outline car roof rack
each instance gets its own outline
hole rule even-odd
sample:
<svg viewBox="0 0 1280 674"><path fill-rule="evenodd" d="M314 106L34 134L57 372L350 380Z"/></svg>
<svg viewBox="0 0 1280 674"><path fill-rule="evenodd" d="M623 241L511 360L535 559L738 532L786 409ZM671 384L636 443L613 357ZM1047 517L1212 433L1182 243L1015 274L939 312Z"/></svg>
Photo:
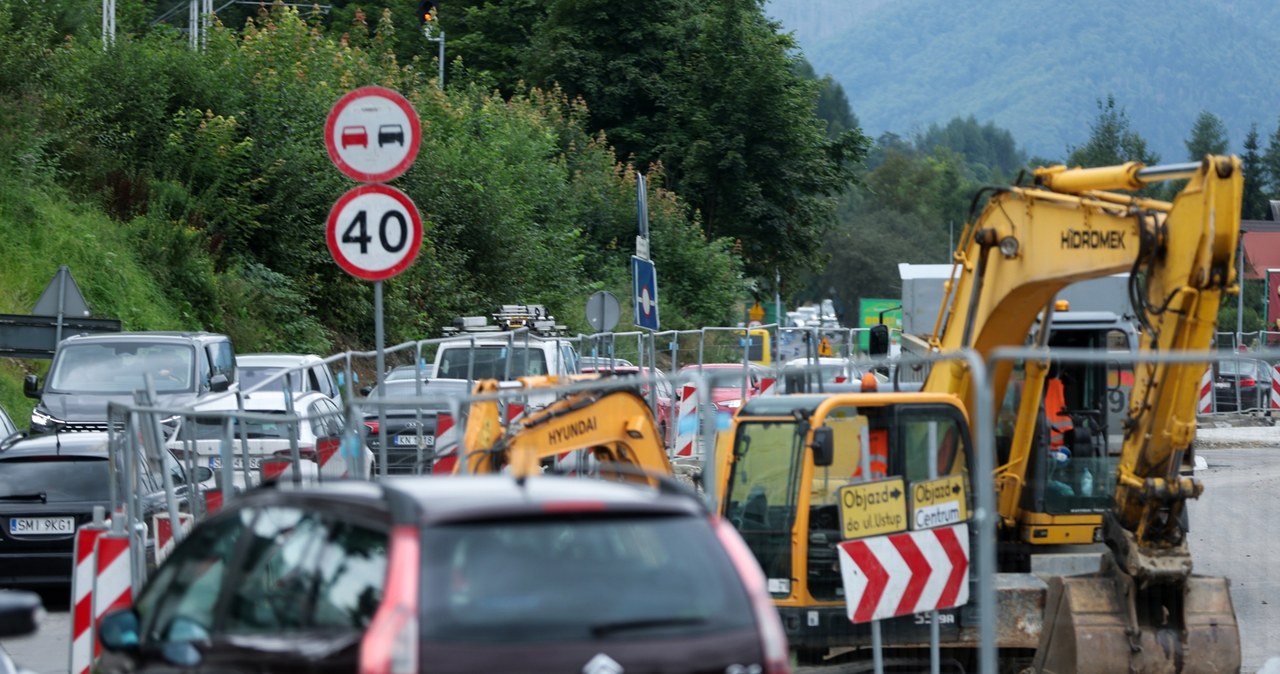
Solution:
<svg viewBox="0 0 1280 674"><path fill-rule="evenodd" d="M567 326L556 322L555 317L550 314L543 304L503 304L499 310L491 315L493 324L483 316L463 316L455 318L452 325L444 328L443 333L448 336L470 333L496 333L524 328L534 335L551 337L567 335L568 330Z"/></svg>

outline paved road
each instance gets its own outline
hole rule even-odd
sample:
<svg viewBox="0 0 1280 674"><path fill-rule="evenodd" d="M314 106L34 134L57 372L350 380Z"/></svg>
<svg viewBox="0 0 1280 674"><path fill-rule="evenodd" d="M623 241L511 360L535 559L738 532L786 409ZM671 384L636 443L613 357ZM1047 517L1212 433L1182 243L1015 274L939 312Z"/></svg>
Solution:
<svg viewBox="0 0 1280 674"><path fill-rule="evenodd" d="M1231 592L1240 628L1244 672L1258 672L1270 658L1277 658L1267 668L1267 672L1280 672L1280 645L1275 638L1280 632L1280 575L1274 571L1280 559L1280 519L1274 511L1280 489L1280 427L1254 429L1201 429L1197 436L1198 451L1207 461L1209 469L1196 472L1206 487L1204 495L1191 505L1191 529L1189 537L1196 574L1225 576L1232 580Z"/></svg>
<svg viewBox="0 0 1280 674"><path fill-rule="evenodd" d="M1280 645L1274 637L1280 633L1280 575L1273 571L1280 559L1280 518L1275 515L1273 505L1280 490L1280 428L1200 428L1197 437L1197 449L1209 466L1197 474L1206 486L1204 497L1191 505L1191 546L1198 574L1228 576L1232 581L1232 595L1241 629L1244 673L1280 674ZM67 593L45 594L45 603L50 612L37 635L1 642L17 661L43 674L68 672L69 617Z"/></svg>
<svg viewBox="0 0 1280 674"><path fill-rule="evenodd" d="M0 644L4 647L20 666L25 666L41 674L65 673L69 671L70 618L69 607L69 592L41 592L44 604L48 612L37 634L21 638L0 640Z"/></svg>

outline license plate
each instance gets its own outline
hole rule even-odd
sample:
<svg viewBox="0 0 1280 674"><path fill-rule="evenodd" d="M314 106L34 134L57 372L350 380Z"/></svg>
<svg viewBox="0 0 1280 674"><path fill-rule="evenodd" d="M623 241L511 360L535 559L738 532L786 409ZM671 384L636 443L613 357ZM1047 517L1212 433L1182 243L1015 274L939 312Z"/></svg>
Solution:
<svg viewBox="0 0 1280 674"><path fill-rule="evenodd" d="M9 519L9 533L17 535L69 535L75 532L74 517L14 517Z"/></svg>
<svg viewBox="0 0 1280 674"><path fill-rule="evenodd" d="M220 458L211 458L209 461L209 469L217 471L220 467ZM250 457L250 470L258 470L260 466L260 458ZM243 470L243 459L239 457L236 457L233 462L234 470Z"/></svg>
<svg viewBox="0 0 1280 674"><path fill-rule="evenodd" d="M1223 390L1231 388L1231 384L1224 382L1215 382L1215 388Z"/></svg>
<svg viewBox="0 0 1280 674"><path fill-rule="evenodd" d="M418 435L400 435L395 437L395 444L399 446L418 446ZM433 446L435 438L431 435L423 435L421 446L426 447Z"/></svg>

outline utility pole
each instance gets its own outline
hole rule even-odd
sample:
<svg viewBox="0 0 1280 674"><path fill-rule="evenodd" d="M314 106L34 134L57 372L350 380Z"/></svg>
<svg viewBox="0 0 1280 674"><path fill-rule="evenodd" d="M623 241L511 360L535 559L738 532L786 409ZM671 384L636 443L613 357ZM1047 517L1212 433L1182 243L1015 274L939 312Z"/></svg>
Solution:
<svg viewBox="0 0 1280 674"><path fill-rule="evenodd" d="M780 297L780 281L781 283L780 269L775 268L775 322L780 328L785 327L782 310L782 305ZM779 339L782 333L779 329L778 333Z"/></svg>
<svg viewBox="0 0 1280 674"><path fill-rule="evenodd" d="M102 32L103 48L105 49L114 44L116 29L116 13L115 0L103 0Z"/></svg>
<svg viewBox="0 0 1280 674"><path fill-rule="evenodd" d="M200 5L200 0L189 0L188 14L189 42L189 47L194 51L199 49L200 39L200 27L199 23Z"/></svg>
<svg viewBox="0 0 1280 674"><path fill-rule="evenodd" d="M1239 256L1237 268L1237 275L1239 279L1240 291L1237 296L1237 318L1235 348L1238 353L1243 345L1243 307L1246 283L1245 278L1245 262L1244 233L1242 232L1239 238Z"/></svg>
<svg viewBox="0 0 1280 674"><path fill-rule="evenodd" d="M439 22L438 15L438 7L435 0L419 0L418 16L423 28L424 37L429 41L438 43L438 87L442 90L444 89L445 67L445 32Z"/></svg>

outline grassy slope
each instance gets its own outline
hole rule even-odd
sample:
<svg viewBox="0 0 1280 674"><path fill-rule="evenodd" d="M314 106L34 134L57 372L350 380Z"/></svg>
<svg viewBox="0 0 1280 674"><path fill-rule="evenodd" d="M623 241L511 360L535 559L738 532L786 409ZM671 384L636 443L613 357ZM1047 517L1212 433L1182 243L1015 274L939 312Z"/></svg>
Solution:
<svg viewBox="0 0 1280 674"><path fill-rule="evenodd" d="M125 225L112 221L99 211L74 204L68 197L52 188L37 188L0 175L0 240L3 244L3 262L0 266L0 313L29 314L39 296L62 263L68 266L95 317L121 318L126 330L188 328L165 292L148 271L145 260L139 260ZM21 428L27 423L34 402L22 396L22 376L29 372L45 372L49 361L0 358L0 403Z"/></svg>

